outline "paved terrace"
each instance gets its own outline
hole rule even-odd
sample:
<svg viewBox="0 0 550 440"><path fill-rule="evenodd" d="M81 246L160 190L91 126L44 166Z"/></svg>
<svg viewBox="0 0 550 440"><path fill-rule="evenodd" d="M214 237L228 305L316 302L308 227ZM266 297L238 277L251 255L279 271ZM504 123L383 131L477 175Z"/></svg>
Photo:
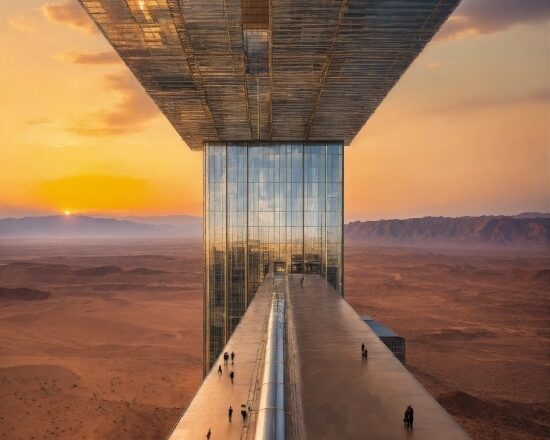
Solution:
<svg viewBox="0 0 550 440"><path fill-rule="evenodd" d="M300 277L290 277L287 319L291 319L295 331L301 389L305 435L309 440L332 439L384 439L461 440L470 438L466 434L396 358L344 299L319 275L305 275L303 287L300 286ZM402 422L404 411L408 404L412 404L414 411L414 431L406 431ZM365 343L369 354L368 359L361 358L361 343Z"/></svg>
<svg viewBox="0 0 550 440"><path fill-rule="evenodd" d="M233 366L230 359L227 366L223 366L223 354L219 357L217 362L209 373L180 420L170 435L169 440L205 439L209 428L212 432L211 440L229 440L246 438L248 430L254 438L256 414L256 409L253 407L246 424L243 425L241 414L241 404L253 406L254 392L258 393L261 385L261 372L256 369L261 363L259 358L263 355L265 334L271 296L272 278L268 277L259 289L239 325L231 337L224 350L230 353L235 351L235 361ZM231 404L234 411L232 423L229 424L227 410ZM235 373L234 384L232 385L228 374L232 369ZM220 377L216 371L221 363L224 372Z"/></svg>

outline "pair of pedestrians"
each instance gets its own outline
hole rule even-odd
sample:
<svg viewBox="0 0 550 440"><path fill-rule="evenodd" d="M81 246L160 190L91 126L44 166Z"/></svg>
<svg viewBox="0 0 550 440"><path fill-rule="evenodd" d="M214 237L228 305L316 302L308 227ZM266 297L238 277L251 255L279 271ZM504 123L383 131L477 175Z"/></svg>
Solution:
<svg viewBox="0 0 550 440"><path fill-rule="evenodd" d="M244 404L242 404L241 407L241 413L243 421L244 424L247 418L247 413L246 408ZM228 409L228 418L230 424L232 421L233 409L231 405ZM211 427L208 431L206 436L207 440L210 440L211 436Z"/></svg>
<svg viewBox="0 0 550 440"><path fill-rule="evenodd" d="M230 356L228 352L224 352L223 358L224 360L224 365L227 365L228 363L229 358L231 358L231 363L233 366L234 362L235 354L234 352L231 352Z"/></svg>
<svg viewBox="0 0 550 440"><path fill-rule="evenodd" d="M231 360L231 364L234 365L235 353L232 351L230 355L226 352L224 352L224 364L227 365L230 356ZM235 375L234 371L232 370L229 375L232 384L234 383L234 379ZM220 375L221 366L220 366L218 371Z"/></svg>
<svg viewBox="0 0 550 440"><path fill-rule="evenodd" d="M232 384L234 383L234 379L235 375L234 371L231 371L229 375ZM219 365L218 370L218 376L221 376L223 371L221 365Z"/></svg>
<svg viewBox="0 0 550 440"><path fill-rule="evenodd" d="M247 417L248 413L244 404L242 404L241 407L241 414L243 421L243 423L246 422ZM230 406L228 410L228 419L230 423L232 422L233 408Z"/></svg>
<svg viewBox="0 0 550 440"><path fill-rule="evenodd" d="M228 361L230 357L231 359L231 364L234 365L235 353L231 352L230 356L228 352L224 352L223 358L224 360L224 365L228 365ZM235 375L234 371L231 371L229 375L232 384L234 383L234 379ZM218 372L218 376L221 376L223 371L222 366L223 365L219 364L217 372Z"/></svg>
<svg viewBox="0 0 550 440"><path fill-rule="evenodd" d="M414 417L414 410L410 404L406 409L404 415L403 421L406 428L407 429L413 429Z"/></svg>

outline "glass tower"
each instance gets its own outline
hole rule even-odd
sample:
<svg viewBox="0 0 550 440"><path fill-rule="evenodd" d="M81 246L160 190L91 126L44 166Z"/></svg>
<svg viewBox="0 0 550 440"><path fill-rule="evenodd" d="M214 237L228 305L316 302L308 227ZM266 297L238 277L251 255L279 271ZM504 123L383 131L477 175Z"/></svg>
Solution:
<svg viewBox="0 0 550 440"><path fill-rule="evenodd" d="M244 314L257 289L268 272L271 262L284 262L290 274L316 273L326 278L339 292L343 294L343 144L331 142L247 142L208 143L204 150L204 244L205 250L204 355L205 373L210 369Z"/></svg>

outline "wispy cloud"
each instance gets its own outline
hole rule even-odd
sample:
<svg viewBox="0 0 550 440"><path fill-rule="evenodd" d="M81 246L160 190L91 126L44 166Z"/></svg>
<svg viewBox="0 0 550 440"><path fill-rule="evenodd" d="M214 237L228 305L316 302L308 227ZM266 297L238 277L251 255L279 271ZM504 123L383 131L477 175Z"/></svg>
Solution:
<svg viewBox="0 0 550 440"><path fill-rule="evenodd" d="M36 29L29 19L22 14L16 16L8 19L8 24L13 28L20 31L25 32L31 33L36 31Z"/></svg>
<svg viewBox="0 0 550 440"><path fill-rule="evenodd" d="M432 69L437 69L441 67L440 63L434 62L433 63L429 63L425 65L427 68Z"/></svg>
<svg viewBox="0 0 550 440"><path fill-rule="evenodd" d="M66 52L55 55L55 58L63 62L71 64L90 65L104 65L117 64L121 62L120 58L118 56L115 52L103 52L83 53L69 52Z"/></svg>
<svg viewBox="0 0 550 440"><path fill-rule="evenodd" d="M459 112L467 112L489 108L501 108L509 106L528 104L537 104L547 106L550 102L550 90L539 90L533 92L521 95L482 97L450 103L446 105L427 110L424 114L439 114ZM420 112L415 113L420 115Z"/></svg>
<svg viewBox="0 0 550 440"><path fill-rule="evenodd" d="M435 40L446 40L459 39L471 35L488 34L505 30L515 25L541 22L550 18L550 1L546 0L464 0L454 13L445 24L437 35Z"/></svg>
<svg viewBox="0 0 550 440"><path fill-rule="evenodd" d="M97 31L95 25L80 5L74 0L71 0L60 3L45 3L41 8L42 12L46 18L53 22L62 24L75 29L88 33L93 33Z"/></svg>
<svg viewBox="0 0 550 440"><path fill-rule="evenodd" d="M158 116L160 112L151 99L136 80L128 74L106 74L105 78L108 91L118 93L121 97L120 101L111 108L90 114L77 125L72 127L72 131L82 136L111 136L124 134L143 129L145 123Z"/></svg>
<svg viewBox="0 0 550 440"><path fill-rule="evenodd" d="M42 117L38 117L40 118L34 118L26 121L25 123L30 126L38 126L50 124L52 122L51 119Z"/></svg>

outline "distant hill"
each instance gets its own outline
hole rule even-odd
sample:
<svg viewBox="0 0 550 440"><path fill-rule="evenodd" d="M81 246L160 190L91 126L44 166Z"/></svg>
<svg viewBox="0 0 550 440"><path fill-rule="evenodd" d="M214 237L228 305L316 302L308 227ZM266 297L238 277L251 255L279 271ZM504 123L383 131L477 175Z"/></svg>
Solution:
<svg viewBox="0 0 550 440"><path fill-rule="evenodd" d="M550 213L532 212L525 212L512 216L515 218L550 218Z"/></svg>
<svg viewBox="0 0 550 440"><path fill-rule="evenodd" d="M359 221L346 224L344 229L346 240L377 245L408 246L529 247L550 247L550 213L524 213L512 216L451 217L429 217L399 220ZM202 238L202 219L198 217L181 215L170 216L128 217L120 219L75 215L67 216L49 216L0 219L0 238L154 238L159 237Z"/></svg>
<svg viewBox="0 0 550 440"><path fill-rule="evenodd" d="M178 225L174 224L158 224L115 219L75 215L67 216L55 215L51 216L0 219L0 237L8 238L129 238L162 237L184 237L189 238L202 236L202 227L196 223Z"/></svg>
<svg viewBox="0 0 550 440"><path fill-rule="evenodd" d="M531 217L529 213L516 216L490 216L450 218L446 217L429 217L400 220L356 221L345 225L345 239L381 245L439 246L516 247L550 247L550 215L536 213L536 217Z"/></svg>
<svg viewBox="0 0 550 440"><path fill-rule="evenodd" d="M127 220L139 223L153 224L158 225L167 225L181 227L188 227L193 226L198 227L202 232L202 218L200 217L188 215L167 215L165 216L135 216L119 217L120 220Z"/></svg>
<svg viewBox="0 0 550 440"><path fill-rule="evenodd" d="M202 217L187 215L167 215L163 216L130 216L117 218L120 220L128 220L136 223L156 225L157 226L161 226L165 229L175 232L177 235L187 237L202 237Z"/></svg>

